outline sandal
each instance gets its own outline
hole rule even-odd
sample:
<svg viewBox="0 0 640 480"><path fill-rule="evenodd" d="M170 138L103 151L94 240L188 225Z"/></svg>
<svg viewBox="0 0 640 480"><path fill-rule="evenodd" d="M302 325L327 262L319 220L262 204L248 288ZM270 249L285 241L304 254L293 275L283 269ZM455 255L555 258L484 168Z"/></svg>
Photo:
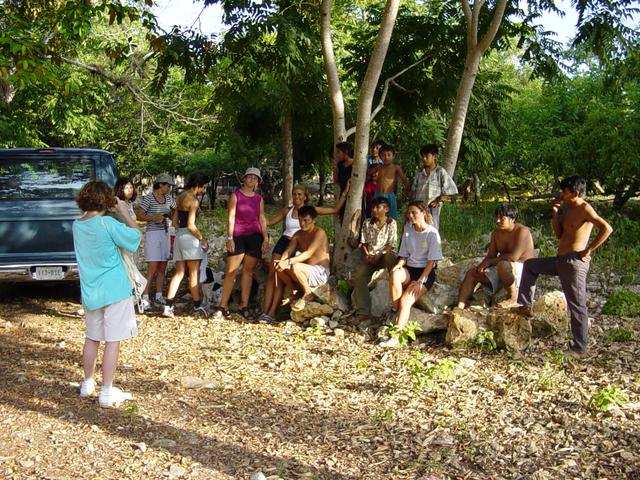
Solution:
<svg viewBox="0 0 640 480"><path fill-rule="evenodd" d="M238 312L244 319L249 320L253 320L255 319L254 315L250 310L248 307L241 307Z"/></svg>
<svg viewBox="0 0 640 480"><path fill-rule="evenodd" d="M214 320L221 320L224 318L228 317L230 314L229 309L224 308L220 307L216 307L213 313L211 318Z"/></svg>

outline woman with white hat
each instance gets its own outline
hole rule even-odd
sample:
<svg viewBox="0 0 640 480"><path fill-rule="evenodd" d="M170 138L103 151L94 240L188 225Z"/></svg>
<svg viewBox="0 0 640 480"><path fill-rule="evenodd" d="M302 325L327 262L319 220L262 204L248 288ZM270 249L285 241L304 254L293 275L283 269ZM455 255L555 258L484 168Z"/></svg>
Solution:
<svg viewBox="0 0 640 480"><path fill-rule="evenodd" d="M172 188L175 184L173 177L166 173L161 173L154 178L153 192L143 197L142 201L136 211L137 220L147 222L144 240L144 257L148 265L147 274L147 284L143 292L141 306L143 311L151 306L148 295L151 285L155 280L155 297L154 302L159 306L163 307L166 303L162 295L167 262L170 256L170 242L168 228L171 208L175 208L175 200L170 194Z"/></svg>
<svg viewBox="0 0 640 480"><path fill-rule="evenodd" d="M229 314L228 305L238 269L242 265L240 313L246 318L251 318L248 306L253 280L253 273L258 262L263 254L267 253L269 246L266 218L264 212L264 201L256 190L262 180L259 168L249 167L242 178L243 184L238 190L230 195L228 206L228 221L226 246L228 252L221 301L219 306L214 313L214 318L219 319Z"/></svg>

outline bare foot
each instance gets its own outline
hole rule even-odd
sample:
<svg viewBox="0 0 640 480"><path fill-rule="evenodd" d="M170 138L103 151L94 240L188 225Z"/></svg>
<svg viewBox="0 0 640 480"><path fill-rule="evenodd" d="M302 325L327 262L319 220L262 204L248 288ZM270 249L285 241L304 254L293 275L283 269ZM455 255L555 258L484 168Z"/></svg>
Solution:
<svg viewBox="0 0 640 480"><path fill-rule="evenodd" d="M496 304L496 307L507 309L518 306L517 301L515 300L510 299L506 299Z"/></svg>
<svg viewBox="0 0 640 480"><path fill-rule="evenodd" d="M531 307L525 306L516 306L511 308L511 311L518 314L522 315L526 317L533 317L533 315Z"/></svg>

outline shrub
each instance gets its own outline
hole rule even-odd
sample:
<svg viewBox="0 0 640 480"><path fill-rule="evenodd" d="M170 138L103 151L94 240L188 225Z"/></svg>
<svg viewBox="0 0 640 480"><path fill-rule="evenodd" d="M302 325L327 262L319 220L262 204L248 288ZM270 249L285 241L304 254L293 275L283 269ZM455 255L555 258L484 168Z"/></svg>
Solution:
<svg viewBox="0 0 640 480"><path fill-rule="evenodd" d="M622 289L613 292L602 309L602 314L635 317L640 316L640 295L626 289Z"/></svg>

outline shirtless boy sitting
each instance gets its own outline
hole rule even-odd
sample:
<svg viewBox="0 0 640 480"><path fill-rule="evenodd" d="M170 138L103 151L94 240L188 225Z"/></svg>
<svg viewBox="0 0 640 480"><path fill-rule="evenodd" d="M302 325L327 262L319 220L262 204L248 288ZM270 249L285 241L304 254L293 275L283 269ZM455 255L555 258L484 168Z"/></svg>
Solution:
<svg viewBox="0 0 640 480"><path fill-rule="evenodd" d="M330 274L329 267L329 244L327 236L324 230L316 226L317 210L312 206L303 206L298 211L300 230L294 234L288 247L275 267L278 274L278 279L284 283L292 291L299 287L302 298L294 305L297 310L303 309L306 301L313 299L311 288L320 286L327 282ZM295 255L298 250L300 254Z"/></svg>
<svg viewBox="0 0 640 480"><path fill-rule="evenodd" d="M528 228L516 222L518 212L516 206L511 204L499 204L495 211L496 227L492 233L487 254L483 261L476 267L468 271L460 288L458 302L458 308L464 309L478 282L484 285L494 294L501 286L505 288L509 298L499 304L504 307L514 305L517 297L517 289L523 269L523 262L534 256L534 247L532 235Z"/></svg>
<svg viewBox="0 0 640 480"><path fill-rule="evenodd" d="M557 256L532 259L525 262L517 299L519 306L515 309L520 313L531 317L532 312L531 308L535 292L535 283L540 274L558 276L567 302L571 320L571 328L573 336L573 344L568 354L575 357L580 357L586 354L588 339L588 320L586 282L592 252L605 242L614 229L602 218L595 211L583 198L586 188L586 181L577 175L564 178L560 184L561 190L559 197L554 199L552 205L552 226L555 234L559 241ZM590 236L594 226L599 230L593 241L589 242Z"/></svg>
<svg viewBox="0 0 640 480"><path fill-rule="evenodd" d="M377 168L376 191L374 198L382 197L388 199L390 204L389 215L391 218L398 219L397 205L397 201L395 192L398 178L400 179L407 193L409 192L410 184L400 165L394 164L393 162L395 154L393 148L387 145L384 145L379 148L379 154L380 158L384 163Z"/></svg>

